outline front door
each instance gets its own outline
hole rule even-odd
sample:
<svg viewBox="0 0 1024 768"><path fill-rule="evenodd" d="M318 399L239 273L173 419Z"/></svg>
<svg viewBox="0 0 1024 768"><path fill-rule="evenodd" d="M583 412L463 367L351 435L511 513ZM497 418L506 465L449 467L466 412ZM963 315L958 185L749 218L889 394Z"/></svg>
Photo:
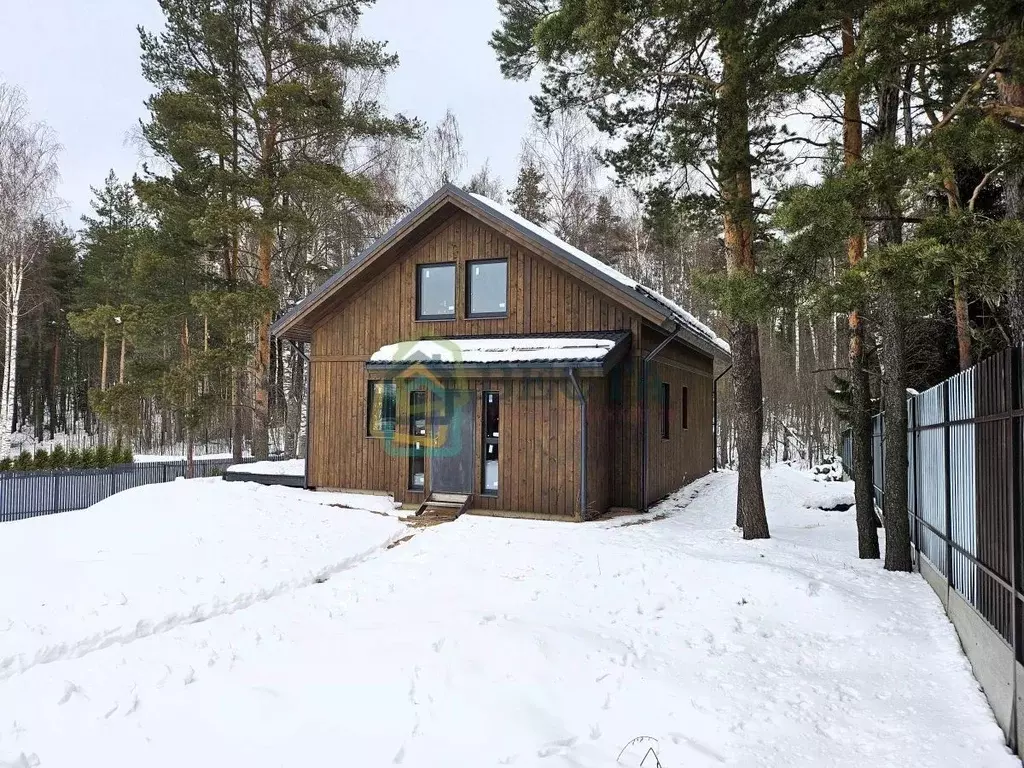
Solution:
<svg viewBox="0 0 1024 768"><path fill-rule="evenodd" d="M474 436L475 432L475 397L473 392L461 390L447 390L433 394L433 445L430 451L430 492L441 492L471 494L474 488L475 466Z"/></svg>

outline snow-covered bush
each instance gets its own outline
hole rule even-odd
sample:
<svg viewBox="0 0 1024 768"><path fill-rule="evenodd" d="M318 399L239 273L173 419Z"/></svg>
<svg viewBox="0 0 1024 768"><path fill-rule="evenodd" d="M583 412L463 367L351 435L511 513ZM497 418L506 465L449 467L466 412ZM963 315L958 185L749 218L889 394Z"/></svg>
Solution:
<svg viewBox="0 0 1024 768"><path fill-rule="evenodd" d="M815 480L827 482L836 481L842 481L844 478L844 470L840 456L827 457L824 462L814 466L811 470L814 476Z"/></svg>

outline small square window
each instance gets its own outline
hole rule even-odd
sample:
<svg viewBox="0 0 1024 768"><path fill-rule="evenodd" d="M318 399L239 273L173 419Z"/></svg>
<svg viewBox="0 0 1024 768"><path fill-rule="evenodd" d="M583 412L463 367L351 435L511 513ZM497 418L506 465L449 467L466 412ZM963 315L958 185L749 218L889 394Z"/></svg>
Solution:
<svg viewBox="0 0 1024 768"><path fill-rule="evenodd" d="M507 315L507 259L495 260L473 261L467 263L467 316L472 317L498 317Z"/></svg>
<svg viewBox="0 0 1024 768"><path fill-rule="evenodd" d="M455 280L456 264L423 264L417 266L417 320L443 320L454 319L456 313Z"/></svg>
<svg viewBox="0 0 1024 768"><path fill-rule="evenodd" d="M397 414L396 409L396 384L392 381L370 381L368 385L367 404L367 437L385 437L394 434Z"/></svg>

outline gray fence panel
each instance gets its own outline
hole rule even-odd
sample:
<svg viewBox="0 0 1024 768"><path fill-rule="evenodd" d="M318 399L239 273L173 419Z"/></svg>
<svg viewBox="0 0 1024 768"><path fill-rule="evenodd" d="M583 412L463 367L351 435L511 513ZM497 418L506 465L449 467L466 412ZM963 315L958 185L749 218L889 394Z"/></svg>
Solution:
<svg viewBox="0 0 1024 768"><path fill-rule="evenodd" d="M917 445L917 456L910 457L917 474L918 502L917 511L920 517L943 534L941 536L923 526L920 532L922 552L943 574L947 573L947 549L942 536L947 534L946 523L945 470L946 466L945 443L945 398L943 390L940 386L926 391L915 398L918 415L916 440L912 438L909 442Z"/></svg>
<svg viewBox="0 0 1024 768"><path fill-rule="evenodd" d="M962 547L974 557L978 556L976 515L975 470L976 448L975 444L976 426L973 422L967 423L952 423L949 428L950 459L949 464L950 482L956 492L950 494L950 536L954 543ZM975 368L955 375L948 380L949 422L955 422L975 419ZM952 583L972 605L977 605L977 567L962 553L954 550L952 554Z"/></svg>
<svg viewBox="0 0 1024 768"><path fill-rule="evenodd" d="M182 461L131 464L92 470L62 470L31 472L0 472L0 522L11 522L38 516L84 509L122 491L141 486L172 481L187 476L187 464ZM231 459L205 459L197 458L194 463L194 477L206 478L219 476L234 463ZM254 459L248 458L241 463L249 463Z"/></svg>

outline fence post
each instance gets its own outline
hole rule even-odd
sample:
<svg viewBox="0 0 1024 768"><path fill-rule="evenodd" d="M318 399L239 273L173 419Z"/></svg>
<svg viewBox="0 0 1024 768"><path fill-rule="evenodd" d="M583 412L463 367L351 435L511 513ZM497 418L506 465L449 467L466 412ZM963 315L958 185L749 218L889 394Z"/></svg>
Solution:
<svg viewBox="0 0 1024 768"><path fill-rule="evenodd" d="M1011 646L1013 650L1013 659L1011 667L1012 695L1009 729L1009 746L1016 754L1018 750L1017 730L1018 726L1018 683L1017 666L1021 656L1021 645L1018 604L1018 556L1020 541L1020 513L1021 493L1019 472L1021 455L1020 434L1016 413L1021 407L1020 388L1021 384L1020 371L1021 357L1019 348L1011 348L1008 352L1010 367L1008 382L1009 390L1007 403L1009 407L1010 450L1009 465L1011 534L1010 539L1011 623Z"/></svg>
<svg viewBox="0 0 1024 768"><path fill-rule="evenodd" d="M55 470L53 473L53 510L55 514L60 511L59 502L59 471Z"/></svg>
<svg viewBox="0 0 1024 768"><path fill-rule="evenodd" d="M950 448L951 440L949 384L948 378L942 385L944 449L943 461L944 477L944 495L946 562L947 598L946 602L948 606L949 594L954 587L952 559L953 553L952 543L953 535L951 528L951 488L950 465Z"/></svg>
<svg viewBox="0 0 1024 768"><path fill-rule="evenodd" d="M915 555L915 563L920 573L921 534L920 517L918 511L919 503L918 499L919 487L918 481L919 461L919 402L915 396L910 401L910 416L909 423L913 448L913 464L912 468L913 474L912 482L913 496L913 503L910 510L913 515L913 526L912 530Z"/></svg>
<svg viewBox="0 0 1024 768"><path fill-rule="evenodd" d="M166 463L162 463L162 470L163 482L166 483L167 481L167 465Z"/></svg>

